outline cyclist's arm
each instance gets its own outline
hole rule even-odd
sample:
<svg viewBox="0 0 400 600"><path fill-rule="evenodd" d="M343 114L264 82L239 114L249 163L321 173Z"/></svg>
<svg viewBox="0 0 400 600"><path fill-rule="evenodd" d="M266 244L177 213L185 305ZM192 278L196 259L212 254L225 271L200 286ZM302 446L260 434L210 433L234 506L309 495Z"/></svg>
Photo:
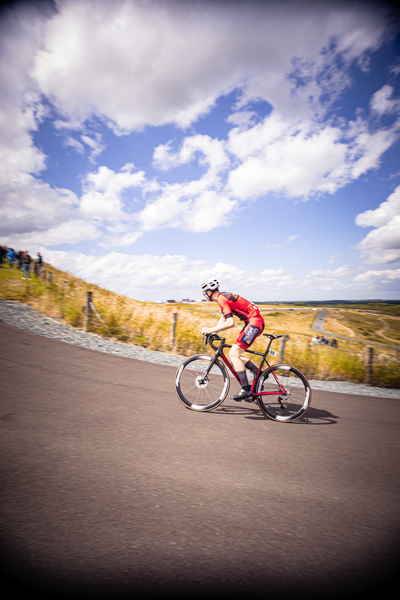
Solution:
<svg viewBox="0 0 400 600"><path fill-rule="evenodd" d="M235 322L232 316L226 318L223 314L216 325L212 327L203 327L202 329L202 333L208 334L217 333L221 331L229 329L235 326Z"/></svg>

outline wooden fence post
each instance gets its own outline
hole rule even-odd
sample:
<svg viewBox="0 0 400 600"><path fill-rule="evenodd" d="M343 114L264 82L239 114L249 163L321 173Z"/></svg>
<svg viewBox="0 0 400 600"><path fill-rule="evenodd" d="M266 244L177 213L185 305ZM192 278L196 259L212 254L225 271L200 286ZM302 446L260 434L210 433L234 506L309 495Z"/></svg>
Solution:
<svg viewBox="0 0 400 600"><path fill-rule="evenodd" d="M50 286L52 282L52 272L50 271L48 271L47 276L47 285Z"/></svg>
<svg viewBox="0 0 400 600"><path fill-rule="evenodd" d="M372 375L373 355L373 351L374 353L373 347L368 347L368 345L365 349L364 354L364 383L368 385L372 385Z"/></svg>
<svg viewBox="0 0 400 600"><path fill-rule="evenodd" d="M84 308L85 313L84 318L83 328L86 332L87 331L90 324L91 316L92 293L91 290L90 292L89 290L86 294L86 300Z"/></svg>
<svg viewBox="0 0 400 600"><path fill-rule="evenodd" d="M46 268L43 266L41 270L41 280L44 285L46 282Z"/></svg>
<svg viewBox="0 0 400 600"><path fill-rule="evenodd" d="M175 335L177 320L177 314L179 314L175 311L172 315L171 327L170 334L170 340L171 350L173 351L175 347Z"/></svg>
<svg viewBox="0 0 400 600"><path fill-rule="evenodd" d="M105 325L106 325L106 323L104 319L103 319L92 301L90 301L90 306L91 310L95 313L96 317Z"/></svg>
<svg viewBox="0 0 400 600"><path fill-rule="evenodd" d="M286 343L289 339L289 337L288 335L284 335L281 339L280 337L279 345L279 349L278 362L280 364L284 362L285 347Z"/></svg>

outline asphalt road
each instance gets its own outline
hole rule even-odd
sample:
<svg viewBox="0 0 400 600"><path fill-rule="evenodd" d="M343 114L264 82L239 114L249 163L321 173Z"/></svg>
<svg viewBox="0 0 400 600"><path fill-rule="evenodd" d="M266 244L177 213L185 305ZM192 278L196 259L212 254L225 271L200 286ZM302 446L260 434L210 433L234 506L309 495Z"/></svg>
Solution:
<svg viewBox="0 0 400 600"><path fill-rule="evenodd" d="M205 597L214 592L223 598L242 593L270 598L333 598L342 593L381 598L398 598L394 588L399 562L399 445L400 400L315 391L307 418L291 424L276 423L262 416L256 405L227 401L213 412L201 414L186 409L174 394L174 368L87 350L0 324L1 396L0 409L1 489L1 551L4 591L6 578L14 597L68 598Z"/></svg>

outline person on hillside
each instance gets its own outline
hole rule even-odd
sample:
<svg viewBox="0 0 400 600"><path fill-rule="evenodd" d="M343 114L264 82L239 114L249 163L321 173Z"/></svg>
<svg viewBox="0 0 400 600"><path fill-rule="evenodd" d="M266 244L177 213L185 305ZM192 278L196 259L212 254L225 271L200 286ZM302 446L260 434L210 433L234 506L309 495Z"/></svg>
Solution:
<svg viewBox="0 0 400 600"><path fill-rule="evenodd" d="M34 269L35 277L38 278L39 278L40 274L40 272L43 262L41 254L38 251L37 253L37 259L35 260Z"/></svg>
<svg viewBox="0 0 400 600"><path fill-rule="evenodd" d="M22 267L22 256L23 252L20 250L16 251L15 252L14 263L18 269L21 269Z"/></svg>
<svg viewBox="0 0 400 600"><path fill-rule="evenodd" d="M26 251L22 253L21 262L22 260L22 279L31 279L31 256L30 256L28 251Z"/></svg>
<svg viewBox="0 0 400 600"><path fill-rule="evenodd" d="M8 248L7 254L6 255L9 263L9 267L12 271L14 267L14 261L15 253L13 248Z"/></svg>
<svg viewBox="0 0 400 600"><path fill-rule="evenodd" d="M2 245L0 245L0 268L3 266L3 262L4 258L6 255L6 247Z"/></svg>
<svg viewBox="0 0 400 600"><path fill-rule="evenodd" d="M258 370L257 366L251 361L241 355L254 343L254 341L261 334L264 328L265 324L258 307L239 295L227 292L219 292L219 282L215 279L211 279L203 282L201 286L202 291L207 300L218 303L222 314L217 324L212 327L202 327L202 333L206 335L213 334L229 329L235 326L233 315L237 316L240 320L244 321L244 326L235 342L232 346L229 352L229 357L240 379L242 387L239 393L231 397L236 401L244 400L248 402L255 401L247 377L246 369L251 370L255 375Z"/></svg>

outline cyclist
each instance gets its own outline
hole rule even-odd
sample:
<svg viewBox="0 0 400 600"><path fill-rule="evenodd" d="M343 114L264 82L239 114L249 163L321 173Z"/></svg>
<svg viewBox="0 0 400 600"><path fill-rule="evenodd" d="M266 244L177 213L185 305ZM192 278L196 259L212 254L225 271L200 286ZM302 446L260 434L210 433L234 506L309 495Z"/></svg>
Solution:
<svg viewBox="0 0 400 600"><path fill-rule="evenodd" d="M233 315L239 317L245 324L236 341L232 346L229 352L229 357L240 379L242 387L239 393L231 398L237 401L245 400L249 402L254 401L250 386L247 377L246 368L256 374L258 370L257 366L251 361L241 356L262 332L265 324L258 307L239 295L226 292L219 292L219 282L215 279L211 279L203 282L201 288L204 295L208 301L217 302L221 310L222 315L216 325L212 327L202 327L202 334L216 334L221 331L229 329L235 326Z"/></svg>

